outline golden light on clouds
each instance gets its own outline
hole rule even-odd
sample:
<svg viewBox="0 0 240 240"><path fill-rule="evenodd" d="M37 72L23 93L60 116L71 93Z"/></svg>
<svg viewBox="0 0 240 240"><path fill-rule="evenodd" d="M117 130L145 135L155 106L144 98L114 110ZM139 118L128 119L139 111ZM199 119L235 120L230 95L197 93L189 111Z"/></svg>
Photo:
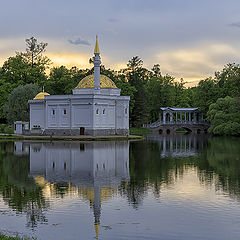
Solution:
<svg viewBox="0 0 240 240"><path fill-rule="evenodd" d="M238 57L237 54L238 51L231 46L224 44L217 43L215 44L208 44L210 45L203 44L198 46L181 49L169 50L162 52L158 53L156 57L157 61L160 62L162 72L165 74L167 73L171 75L177 79L184 78L184 81L191 83L195 86L198 81L214 75L215 71L219 71L223 68L225 64L231 62Z"/></svg>
<svg viewBox="0 0 240 240"><path fill-rule="evenodd" d="M68 68L74 67L75 66L79 68L91 68L92 66L93 65L89 64L89 55L80 54L66 53L68 52L63 53L59 53L50 52L46 53L46 56L52 60L53 66L65 66Z"/></svg>
<svg viewBox="0 0 240 240"><path fill-rule="evenodd" d="M161 71L163 75L168 74L174 77L178 81L183 77L186 87L192 86L196 86L199 81L206 78L214 75L215 71L221 70L227 63L238 62L238 48L225 43L217 42L213 43L209 42L202 42L194 45L180 48L174 47L167 49L159 50L157 54L148 57L147 59L141 56L144 62L144 65L150 70L154 64L159 63L161 67ZM52 66L66 66L67 68L76 67L81 69L92 68L93 64L89 64L89 58L93 57L92 46L75 46L69 45L66 39L41 39L38 41L44 41L49 43L46 52L43 54L50 58L52 62ZM0 66L11 56L15 55L16 51L25 51L26 46L25 42L25 38L10 39L0 39ZM127 57L127 52L124 57L120 53L119 57L103 53L101 54L102 62L106 69L110 68L117 71L127 67L127 60L123 62L122 59L130 59L131 56ZM121 62L117 60L121 58Z"/></svg>

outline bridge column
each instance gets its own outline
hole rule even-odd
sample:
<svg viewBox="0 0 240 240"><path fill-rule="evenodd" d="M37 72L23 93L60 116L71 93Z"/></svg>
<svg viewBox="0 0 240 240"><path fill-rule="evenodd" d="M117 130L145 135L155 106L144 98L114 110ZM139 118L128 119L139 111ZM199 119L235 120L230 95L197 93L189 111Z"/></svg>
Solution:
<svg viewBox="0 0 240 240"><path fill-rule="evenodd" d="M163 123L166 123L166 114L167 113L163 112Z"/></svg>
<svg viewBox="0 0 240 240"><path fill-rule="evenodd" d="M177 116L178 118L177 113L176 111L176 113L176 123L178 120Z"/></svg>
<svg viewBox="0 0 240 240"><path fill-rule="evenodd" d="M192 122L191 117L191 112L189 112L189 122L191 123Z"/></svg>
<svg viewBox="0 0 240 240"><path fill-rule="evenodd" d="M173 113L170 113L170 122L173 122Z"/></svg>
<svg viewBox="0 0 240 240"><path fill-rule="evenodd" d="M194 112L194 122L195 124L197 119L196 118L196 112Z"/></svg>

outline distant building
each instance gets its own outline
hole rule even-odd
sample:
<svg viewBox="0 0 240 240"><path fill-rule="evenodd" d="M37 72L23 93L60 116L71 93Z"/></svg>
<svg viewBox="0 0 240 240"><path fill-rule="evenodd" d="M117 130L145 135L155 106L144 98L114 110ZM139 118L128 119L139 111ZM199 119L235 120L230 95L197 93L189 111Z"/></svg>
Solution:
<svg viewBox="0 0 240 240"><path fill-rule="evenodd" d="M101 62L98 41L97 38L94 53L94 74L86 77L80 81L76 88L72 90L73 95L50 95L44 91L36 95L36 96L33 100L29 100L30 108L30 134L55 135L116 135L129 135L129 96L120 96L120 91L109 77L100 74L100 66Z"/></svg>

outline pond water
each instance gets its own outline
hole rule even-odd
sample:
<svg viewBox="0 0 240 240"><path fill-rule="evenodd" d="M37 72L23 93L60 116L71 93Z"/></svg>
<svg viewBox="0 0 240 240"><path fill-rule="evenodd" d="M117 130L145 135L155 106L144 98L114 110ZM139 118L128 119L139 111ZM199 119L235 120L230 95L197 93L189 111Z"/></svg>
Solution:
<svg viewBox="0 0 240 240"><path fill-rule="evenodd" d="M66 239L70 240L81 239L162 239L166 240L180 239L185 240L202 239L240 239L240 138L210 138L198 135L182 135L161 137L156 135L149 135L144 141L132 142L50 142L0 142L0 231L6 234L18 234L39 239Z"/></svg>

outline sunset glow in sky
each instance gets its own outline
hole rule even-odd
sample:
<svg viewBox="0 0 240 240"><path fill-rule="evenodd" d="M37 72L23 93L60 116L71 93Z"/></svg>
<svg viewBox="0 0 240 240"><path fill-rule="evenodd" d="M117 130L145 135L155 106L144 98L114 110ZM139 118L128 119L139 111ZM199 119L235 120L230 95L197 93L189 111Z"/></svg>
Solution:
<svg viewBox="0 0 240 240"><path fill-rule="evenodd" d="M43 0L39 2L28 0L11 0L5 1L1 0L0 17L0 66L10 56L14 55L16 51L25 51L25 39L33 36L40 40L48 43L46 54L52 61L54 65L64 65L68 67L76 66L82 68L90 67L87 60L93 55L95 37L98 33L101 54L103 62L106 68L112 68L116 70L125 67L129 59L137 55L144 60L144 66L150 69L153 65L159 63L163 74L168 73L178 79L182 77L187 81L194 82L209 76L213 76L215 71L220 70L228 63L240 63L240 18L239 14L240 6L240 0L159 0L103 0L99 1L95 0L90 1L76 0Z"/></svg>

